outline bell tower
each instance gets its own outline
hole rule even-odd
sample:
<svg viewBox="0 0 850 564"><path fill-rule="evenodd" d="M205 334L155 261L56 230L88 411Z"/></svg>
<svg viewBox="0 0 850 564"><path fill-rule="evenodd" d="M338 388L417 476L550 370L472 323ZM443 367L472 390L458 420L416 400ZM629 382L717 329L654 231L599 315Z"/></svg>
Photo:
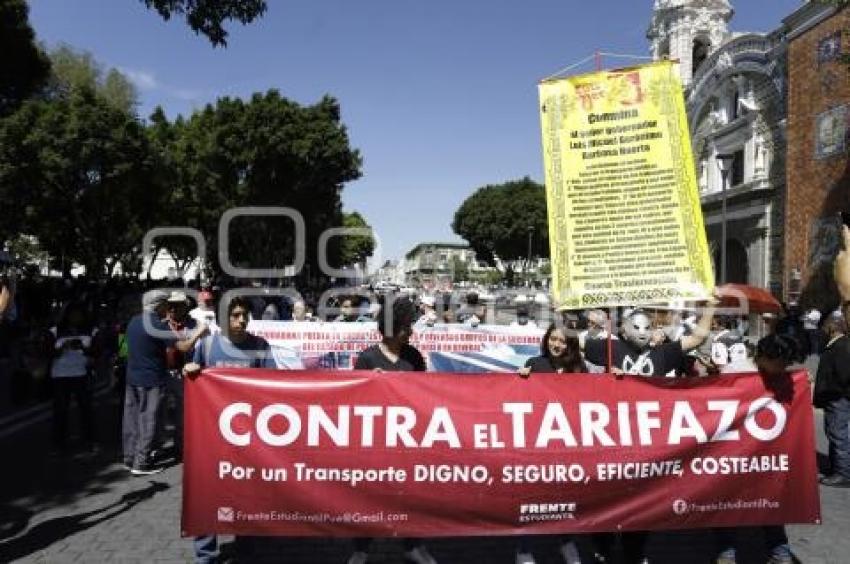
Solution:
<svg viewBox="0 0 850 564"><path fill-rule="evenodd" d="M728 24L734 12L728 0L654 0L653 14L647 34L653 59L658 60L665 58L679 60L682 83L686 87L691 84L694 74L699 70L700 66L729 36Z"/></svg>

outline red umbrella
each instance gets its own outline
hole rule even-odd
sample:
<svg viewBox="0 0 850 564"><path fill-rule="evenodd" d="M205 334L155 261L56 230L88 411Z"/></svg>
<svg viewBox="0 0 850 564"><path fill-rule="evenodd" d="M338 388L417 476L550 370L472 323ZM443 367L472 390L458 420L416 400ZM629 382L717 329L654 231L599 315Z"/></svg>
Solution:
<svg viewBox="0 0 850 564"><path fill-rule="evenodd" d="M716 287L716 292L720 299L720 307L725 308L735 308L739 309L744 313L754 313L758 314L769 313L781 313L783 309L781 303L767 290L762 288L741 284L730 283Z"/></svg>

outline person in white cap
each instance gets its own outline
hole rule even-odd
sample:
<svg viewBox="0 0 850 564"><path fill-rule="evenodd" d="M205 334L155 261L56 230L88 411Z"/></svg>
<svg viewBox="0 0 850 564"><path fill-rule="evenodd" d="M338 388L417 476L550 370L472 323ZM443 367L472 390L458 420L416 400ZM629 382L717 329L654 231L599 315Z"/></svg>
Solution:
<svg viewBox="0 0 850 564"><path fill-rule="evenodd" d="M420 316L415 325L423 325L432 326L437 322L438 318L435 307L436 301L433 296L423 296L420 300L419 308L420 312Z"/></svg>

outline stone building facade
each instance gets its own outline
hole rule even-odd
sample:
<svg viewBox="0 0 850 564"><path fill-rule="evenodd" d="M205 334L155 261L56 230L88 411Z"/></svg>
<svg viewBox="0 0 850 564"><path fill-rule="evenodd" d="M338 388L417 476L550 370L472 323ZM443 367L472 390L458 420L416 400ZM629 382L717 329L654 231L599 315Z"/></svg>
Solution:
<svg viewBox="0 0 850 564"><path fill-rule="evenodd" d="M795 299L799 293L803 307L813 306L825 310L836 306L838 299L832 284L832 261L839 248L839 211L850 211L850 162L847 157L850 146L850 78L850 63L843 59L850 51L850 10L812 2L807 3L784 20L787 31L789 80L787 174L789 187L785 217L785 269L789 276L789 296Z"/></svg>
<svg viewBox="0 0 850 564"><path fill-rule="evenodd" d="M769 33L732 33L727 29L734 12L727 0L656 0L648 34L653 57L678 60L685 96L694 154L708 238L712 250L718 283L738 282L771 289L779 297L784 291L783 223L785 186L786 68L786 43L782 29ZM726 227L726 280L720 280L721 235L724 222ZM724 188L717 155L732 155L732 165Z"/></svg>

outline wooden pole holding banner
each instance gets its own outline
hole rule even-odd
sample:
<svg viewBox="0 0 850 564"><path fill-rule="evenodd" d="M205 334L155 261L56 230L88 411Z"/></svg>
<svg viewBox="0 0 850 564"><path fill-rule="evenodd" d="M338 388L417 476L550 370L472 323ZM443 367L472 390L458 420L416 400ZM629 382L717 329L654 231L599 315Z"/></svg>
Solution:
<svg viewBox="0 0 850 564"><path fill-rule="evenodd" d="M596 71L598 71L602 70L602 55L600 51L596 50L594 54L595 66Z"/></svg>
<svg viewBox="0 0 850 564"><path fill-rule="evenodd" d="M606 325L607 335L607 370L609 374L613 373L614 366L613 363L613 318L610 314ZM617 378L621 380L622 375L618 373Z"/></svg>

